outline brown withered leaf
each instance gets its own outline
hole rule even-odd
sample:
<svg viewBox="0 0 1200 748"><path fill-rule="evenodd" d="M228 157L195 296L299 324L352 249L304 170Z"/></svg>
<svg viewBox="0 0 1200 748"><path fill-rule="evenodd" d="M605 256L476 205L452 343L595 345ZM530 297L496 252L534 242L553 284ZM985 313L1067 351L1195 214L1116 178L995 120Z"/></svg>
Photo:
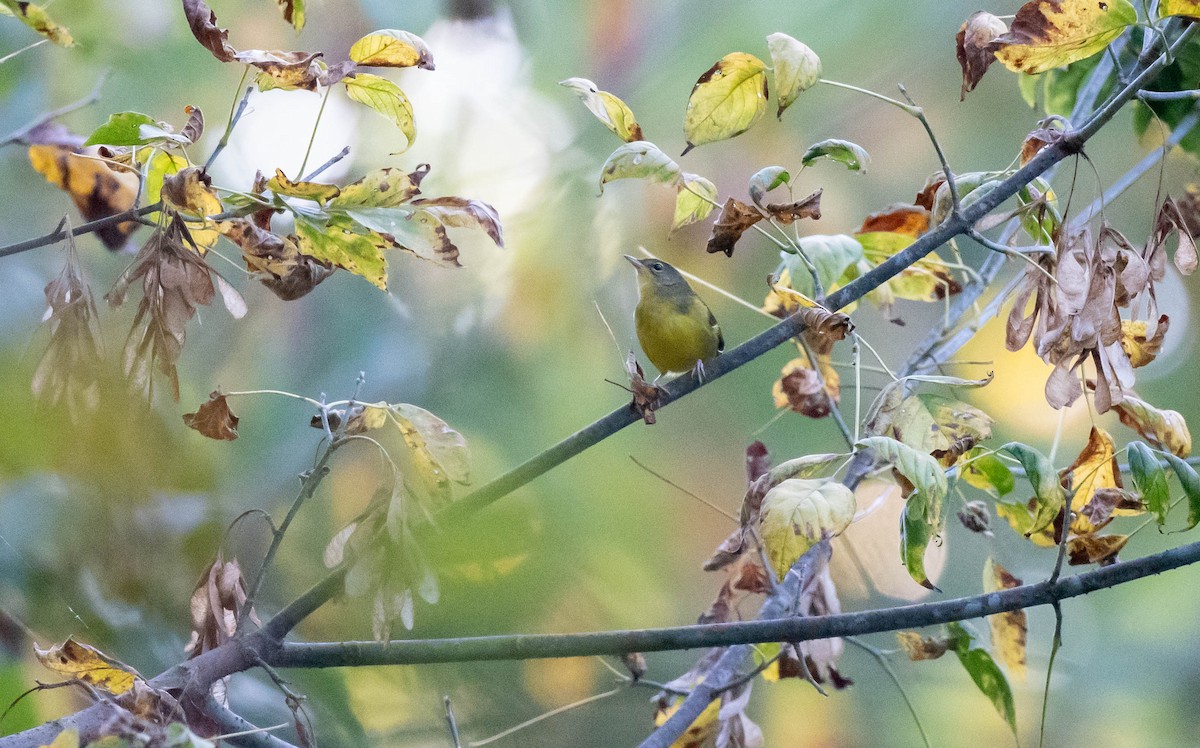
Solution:
<svg viewBox="0 0 1200 748"><path fill-rule="evenodd" d="M744 527L739 527L728 535L705 562L702 567L704 571L715 571L727 567L741 557L749 545L750 540ZM761 495L757 499L761 504Z"/></svg>
<svg viewBox="0 0 1200 748"><path fill-rule="evenodd" d="M993 533L990 528L991 516L985 501L975 500L966 503L963 509L958 512L957 516L963 526L970 531L992 537Z"/></svg>
<svg viewBox="0 0 1200 748"><path fill-rule="evenodd" d="M115 169L96 156L99 149L94 147L81 149L68 145L52 143L43 144L33 143L28 150L31 166L48 181L68 193L85 220L91 221L119 214L133 207L138 195L138 178L136 172ZM134 220L106 226L95 232L109 250L123 249L127 239L139 225Z"/></svg>
<svg viewBox="0 0 1200 748"><path fill-rule="evenodd" d="M647 664L645 656L641 653L637 652L622 654L620 658L622 662L626 667L630 674L633 683L637 683L647 672Z"/></svg>
<svg viewBox="0 0 1200 748"><path fill-rule="evenodd" d="M883 210L868 215L856 233L887 232L905 235L913 238L917 238L928 230L930 225L930 210L920 205L897 203L887 207Z"/></svg>
<svg viewBox="0 0 1200 748"><path fill-rule="evenodd" d="M745 456L745 466L748 486L767 473L771 466L771 458L767 448L763 442L756 440L746 447Z"/></svg>
<svg viewBox="0 0 1200 748"><path fill-rule="evenodd" d="M186 105L184 110L188 117L186 122L180 133L184 137L193 143L197 143L201 137L204 131L204 118L201 108L190 105Z"/></svg>
<svg viewBox="0 0 1200 748"><path fill-rule="evenodd" d="M1066 121L1060 117L1054 116L1040 122L1038 128L1030 132L1022 143L1020 154L1020 164L1023 166L1033 159L1042 148L1062 140L1066 133L1064 129Z"/></svg>
<svg viewBox="0 0 1200 748"><path fill-rule="evenodd" d="M1006 666L1011 676L1024 680L1026 668L1027 616L1023 608L987 616L991 631L992 647L993 652ZM1011 589L1021 586L1022 582L1002 566L989 558L985 565L983 573L983 590L987 593Z"/></svg>
<svg viewBox="0 0 1200 748"><path fill-rule="evenodd" d="M1139 511L1144 511L1144 507L1141 501L1133 494L1121 488L1110 487L1096 489L1089 500L1080 510L1080 514L1092 524L1098 528L1105 525L1116 509Z"/></svg>
<svg viewBox="0 0 1200 748"><path fill-rule="evenodd" d="M938 659L948 651L950 642L946 637L925 637L914 631L897 631L896 636L898 644L911 661L918 661Z"/></svg>
<svg viewBox="0 0 1200 748"><path fill-rule="evenodd" d="M665 390L649 382L645 378L643 369L631 350L625 362L626 372L630 379L630 390L634 396L629 408L639 414L647 425L652 425L656 423L655 411L667 401L667 396Z"/></svg>
<svg viewBox="0 0 1200 748"><path fill-rule="evenodd" d="M303 90L316 91L324 66L317 61L324 55L320 52L310 53L299 51L259 50L247 50L236 53L235 59L240 62L254 66L259 72L256 82L260 90L282 89L287 90Z"/></svg>
<svg viewBox="0 0 1200 748"><path fill-rule="evenodd" d="M200 255L184 246L191 239L181 219L176 215L167 226L156 231L141 249L134 261L118 279L106 297L111 306L121 306L129 287L136 280L142 280L143 296L124 350L124 369L136 388L152 393L151 371L155 363L168 380L174 401L180 399L176 365L185 341L187 322L195 315L197 306L208 305L214 298L219 284L227 308L237 317L245 312L244 302L228 284L208 266Z"/></svg>
<svg viewBox="0 0 1200 748"><path fill-rule="evenodd" d="M1136 368L1146 365L1153 361L1161 350L1169 324L1169 316L1164 314L1159 317L1153 333L1148 332L1148 321L1141 320L1137 321L1122 320L1122 330L1121 345L1130 359L1131 365Z"/></svg>
<svg viewBox="0 0 1200 748"><path fill-rule="evenodd" d="M237 50L228 43L228 31L218 26L215 14L203 0L183 0L183 8L194 37L220 61L225 62L234 61Z"/></svg>
<svg viewBox="0 0 1200 748"><path fill-rule="evenodd" d="M1008 31L1007 27L1003 21L990 13L979 11L972 14L963 24L956 36L956 53L963 75L963 80L960 100L965 100L966 93L973 90L996 58L989 46L994 39Z"/></svg>
<svg viewBox="0 0 1200 748"><path fill-rule="evenodd" d="M731 197L726 201L718 218L714 224L712 232L706 247L707 253L725 253L728 257L732 257L735 245L745 231L765 217L764 215L751 206Z"/></svg>
<svg viewBox="0 0 1200 748"><path fill-rule="evenodd" d="M773 217L781 223L786 225L802 219L808 218L819 220L821 216L820 201L823 191L819 188L817 191L798 201L787 203L770 203L765 206L765 210Z"/></svg>
<svg viewBox="0 0 1200 748"><path fill-rule="evenodd" d="M305 0L275 0L281 11L285 22L291 24L296 32L300 32L303 28L306 20L305 7Z"/></svg>
<svg viewBox="0 0 1200 748"><path fill-rule="evenodd" d="M1165 250L1165 243L1172 234L1178 234L1178 244L1173 260L1178 270L1186 276L1195 271L1198 261L1196 243L1188 227L1188 222L1175 200L1168 196L1164 200L1156 217L1152 231L1147 243L1145 254L1147 261L1161 249Z"/></svg>
<svg viewBox="0 0 1200 748"><path fill-rule="evenodd" d="M1200 236L1200 183L1191 183L1186 186L1184 195L1176 200L1180 215L1191 236Z"/></svg>
<svg viewBox="0 0 1200 748"><path fill-rule="evenodd" d="M1069 565L1078 565L1099 564L1103 567L1118 562L1117 555L1124 547L1128 540L1128 535L1106 535L1089 534L1069 538L1067 547L1068 561Z"/></svg>
<svg viewBox="0 0 1200 748"><path fill-rule="evenodd" d="M47 306L43 319L50 331L50 341L33 375L31 386L34 397L51 406L63 401L72 417L82 409L94 409L99 402L100 341L96 307L91 292L78 268L77 255L73 239L68 239L67 259L60 274L45 286Z"/></svg>
<svg viewBox="0 0 1200 748"><path fill-rule="evenodd" d="M943 172L939 171L933 173L927 180L920 192L919 191L913 201L914 205L924 208L928 211L932 211L936 200L937 193L945 182L945 176Z"/></svg>
<svg viewBox="0 0 1200 748"><path fill-rule="evenodd" d="M282 238L259 226L250 219L238 218L218 223L218 231L241 249L244 261L254 277L281 299L287 301L298 299L306 295L335 271L334 267L301 252L294 237Z"/></svg>
<svg viewBox="0 0 1200 748"><path fill-rule="evenodd" d="M105 654L96 648L69 638L62 643L42 649L34 643L35 655L41 664L54 671L89 684L103 691L113 694L121 694L131 689L136 681L142 678L135 669Z"/></svg>
<svg viewBox="0 0 1200 748"><path fill-rule="evenodd" d="M805 325L804 333L805 339L818 357L828 355L836 342L843 340L854 330L854 324L847 315L829 311L821 307L805 307L796 312Z"/></svg>
<svg viewBox="0 0 1200 748"><path fill-rule="evenodd" d="M771 580L766 569L756 559L750 558L741 564L733 581L734 588L756 594L767 594L772 590Z"/></svg>
<svg viewBox="0 0 1200 748"><path fill-rule="evenodd" d="M211 439L232 441L238 438L237 426L239 421L238 417L231 412L225 396L218 390L211 393L209 399L200 405L196 412L184 414L182 418L185 425L198 431L203 435Z"/></svg>
<svg viewBox="0 0 1200 748"><path fill-rule="evenodd" d="M713 623L723 623L734 619L735 613L732 601L734 592L731 581L727 580L720 589L710 608L698 617L697 624L703 625Z"/></svg>
<svg viewBox="0 0 1200 748"><path fill-rule="evenodd" d="M201 576L195 587L190 600L190 613L192 628L191 638L184 651L192 658L213 649L230 640L237 632L237 618L247 599L247 595L241 569L236 559L226 562L219 551L217 556ZM256 624L262 625L253 607L247 616Z"/></svg>
<svg viewBox="0 0 1200 748"><path fill-rule="evenodd" d="M347 78L352 78L356 77L357 63L351 60L343 60L329 65L318 74L318 82L320 86L327 87L339 82Z"/></svg>
<svg viewBox="0 0 1200 748"><path fill-rule="evenodd" d="M790 407L794 411L812 418L821 418L830 415L832 409L840 400L840 381L836 370L829 364L827 356L819 357L820 372L814 369L805 355L789 361L782 369L781 378L774 383L772 391L776 408Z"/></svg>

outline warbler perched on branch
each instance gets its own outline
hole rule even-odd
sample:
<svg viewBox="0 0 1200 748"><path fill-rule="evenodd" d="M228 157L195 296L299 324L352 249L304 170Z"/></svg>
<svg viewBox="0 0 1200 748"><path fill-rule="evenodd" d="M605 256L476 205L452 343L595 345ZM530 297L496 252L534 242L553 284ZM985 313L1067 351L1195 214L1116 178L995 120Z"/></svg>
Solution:
<svg viewBox="0 0 1200 748"><path fill-rule="evenodd" d="M635 266L639 283L639 301L635 313L636 332L643 351L661 373L694 371L698 377L703 377L704 363L716 357L724 348L724 340L719 326L709 307L693 290L679 271L664 261L654 258L640 260L625 254L626 259Z"/></svg>

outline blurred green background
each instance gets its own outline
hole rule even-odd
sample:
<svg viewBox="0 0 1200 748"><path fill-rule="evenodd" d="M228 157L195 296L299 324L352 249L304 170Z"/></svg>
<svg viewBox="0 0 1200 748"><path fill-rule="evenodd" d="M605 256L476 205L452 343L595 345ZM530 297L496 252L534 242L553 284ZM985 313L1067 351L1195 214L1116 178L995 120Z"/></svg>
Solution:
<svg viewBox="0 0 1200 748"><path fill-rule="evenodd" d="M187 597L219 544L254 569L268 533L253 517L225 536L228 523L247 508L283 512L320 439L302 403L274 397L239 398L240 440L214 444L179 422L213 390L277 389L344 399L364 370L363 399L414 403L441 415L470 441L476 483L484 482L624 402L622 362L633 338L634 279L620 256L640 246L757 304L778 255L764 239L748 234L732 259L703 253L709 222L668 235L675 192L638 182L615 182L597 197L599 166L618 143L558 81L580 75L625 98L650 139L672 155L683 149L682 108L695 79L727 51L767 55L765 35L782 30L814 48L827 77L893 95L898 82L924 107L956 171L1005 168L1039 117L1020 101L1014 76L997 65L963 104L952 37L976 3L690 2L615 0L512 0L494 17L462 21L479 3L309 0L308 23L298 40L269 1L211 3L237 48L324 50L332 62L373 28L401 28L425 37L438 68L393 75L413 101L419 136L410 152L384 119L334 94L316 137L311 166L350 144L352 155L326 175L345 182L377 166L432 163L425 194L458 194L491 202L503 217L507 249L459 233L465 269L451 272L402 255L391 258L391 294L343 272L300 301L283 303L227 263L213 261L245 293L251 312L236 322L218 308L201 309L180 362L182 402L159 395L151 406L123 390L118 359L134 310L100 308L106 347L103 406L77 421L33 402L29 382L44 345L42 288L65 259L57 247L4 259L0 303L0 611L0 705L49 674L30 659L29 637L44 645L75 635L151 675L180 660L189 631ZM442 601L417 607L415 637L578 631L687 624L706 608L724 578L699 568L732 523L633 465L630 456L736 514L744 488L743 449L761 437L777 460L845 448L831 423L788 413L777 420L770 387L792 352L781 348L664 411L655 427L634 426L512 495L428 548L442 576ZM1052 680L1046 744L1192 746L1200 710L1200 652L1194 644L1200 570L1188 569L1065 603L1065 641ZM192 39L178 3L123 0L57 0L51 9L80 42L72 51L44 45L0 64L0 135L87 93L108 70L100 102L63 119L84 134L115 112L133 109L181 125L187 103L205 111L209 130L193 159L214 147L242 72L218 62ZM322 745L448 746L441 696L450 694L465 737L476 741L549 709L611 688L611 674L594 659L289 672L309 702ZM818 85L778 121L768 116L745 136L690 152L680 164L715 181L723 194L744 197L746 178L765 165L795 167L808 144L833 136L862 144L874 159L866 176L826 163L804 172L798 191L824 188L823 218L806 233L851 233L868 213L912 198L938 163L918 122L873 99ZM851 647L839 667L856 685L824 699L803 681L756 685L750 713L773 746L917 745L917 733L896 689L871 658ZM321 552L330 535L358 513L387 475L366 448L340 452L331 475L289 534L258 610L272 613L323 574ZM1014 437L1047 448L1059 420L1040 394L1047 369L1032 353L1004 353L1002 328L989 324L961 358L992 363L954 370L974 377L994 368L996 381L970 397L999 421L995 445ZM219 185L246 189L256 170L296 173L321 97L303 91L258 95L212 174ZM954 660L895 665L936 745L1009 745L1012 735ZM618 746L635 744L651 728L651 689L633 689L544 722L496 744L513 746ZM1198 423L1191 310L1197 296L1170 271L1158 298L1173 320L1163 355L1138 375L1141 395ZM1028 582L1047 575L1054 557L999 525L994 540L970 534L951 520L944 538L943 598L977 593L988 553ZM0 150L0 244L47 233L73 208L65 195L35 175L22 148ZM836 569L845 610L873 608L923 596L899 566L895 524L879 521L852 536L875 581L874 587L846 563ZM1081 164L1073 204L1078 209L1144 154L1123 112L1087 149L1095 168ZM889 324L867 305L854 313L858 329L894 368L945 310L900 301L905 327ZM1050 610L1030 611L1029 679L1014 684L1022 744L1035 742L1053 620ZM370 639L370 610L357 601L323 608L296 632L309 640ZM233 679L232 705L260 725L288 720L280 694L257 673ZM1154 214L1157 174L1153 173L1105 214L1137 243L1145 237ZM0 724L5 735L78 707L67 688L30 696ZM80 239L83 267L99 300L130 259ZM763 329L770 320L704 291L732 346ZM1089 412L1079 405L1067 413L1057 465L1067 466L1086 438ZM699 653L651 654L649 677L665 682L689 668ZM1166 161L1162 189L1176 193L1197 176L1195 160L1176 153ZM1123 553L1131 558L1189 540L1146 530ZM35 40L21 24L0 17L0 56ZM1110 415L1098 419L1122 444L1133 436ZM843 369L843 411L853 414L852 373ZM882 379L867 371L863 396L870 401ZM1055 182L1061 196L1069 192L1069 163ZM969 263L979 264L982 249L963 246ZM1011 14L1020 4L1003 1L988 9Z"/></svg>

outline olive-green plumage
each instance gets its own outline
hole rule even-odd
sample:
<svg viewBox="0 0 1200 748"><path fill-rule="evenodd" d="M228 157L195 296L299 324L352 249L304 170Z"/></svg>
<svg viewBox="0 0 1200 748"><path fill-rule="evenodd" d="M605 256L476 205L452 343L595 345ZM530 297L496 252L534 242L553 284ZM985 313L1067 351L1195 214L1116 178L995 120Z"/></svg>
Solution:
<svg viewBox="0 0 1200 748"><path fill-rule="evenodd" d="M636 267L639 284L639 301L635 313L636 332L643 351L661 373L703 371L703 363L712 359L724 348L723 336L715 318L710 310L676 269L664 261L652 258L641 260L625 255L626 259Z"/></svg>

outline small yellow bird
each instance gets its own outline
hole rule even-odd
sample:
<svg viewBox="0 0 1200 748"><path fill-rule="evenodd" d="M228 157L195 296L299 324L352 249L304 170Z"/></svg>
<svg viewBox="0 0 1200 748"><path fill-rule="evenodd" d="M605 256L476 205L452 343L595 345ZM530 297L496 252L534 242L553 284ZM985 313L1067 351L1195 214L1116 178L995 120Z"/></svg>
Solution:
<svg viewBox="0 0 1200 748"><path fill-rule="evenodd" d="M724 340L719 326L710 309L694 291L677 269L662 260L651 258L640 260L628 255L623 256L636 267L639 284L639 302L635 311L636 332L643 351L661 373L694 371L702 379L704 362L713 359L724 349Z"/></svg>

